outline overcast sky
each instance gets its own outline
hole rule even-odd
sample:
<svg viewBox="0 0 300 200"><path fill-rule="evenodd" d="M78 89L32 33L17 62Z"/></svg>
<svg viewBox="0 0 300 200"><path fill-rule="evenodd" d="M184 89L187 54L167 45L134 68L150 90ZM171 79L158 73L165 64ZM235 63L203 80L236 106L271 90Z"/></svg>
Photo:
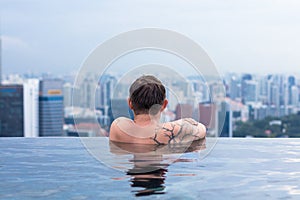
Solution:
<svg viewBox="0 0 300 200"><path fill-rule="evenodd" d="M284 73L297 73L300 69L300 1L296 0L183 0L130 0L110 1L100 0L88 1L80 0L74 1L54 0L50 1L30 0L0 0L1 31L3 58L2 64L4 73L46 72L67 74L78 70L84 60L92 50L104 41L120 33L138 28L151 27L170 29L186 35L203 47L221 72Z"/></svg>

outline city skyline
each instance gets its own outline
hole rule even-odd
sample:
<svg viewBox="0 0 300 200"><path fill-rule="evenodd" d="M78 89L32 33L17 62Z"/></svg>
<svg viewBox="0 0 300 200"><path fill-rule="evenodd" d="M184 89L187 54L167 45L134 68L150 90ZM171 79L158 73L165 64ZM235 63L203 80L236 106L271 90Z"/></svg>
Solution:
<svg viewBox="0 0 300 200"><path fill-rule="evenodd" d="M154 2L156 7L152 6L153 1L146 1L142 3L135 1L123 1L118 3L101 1L95 1L79 5L80 0L72 4L72 9L68 9L70 5L65 1L42 2L34 1L11 1L3 0L1 4L1 30L3 61L3 74L34 72L50 72L54 74L65 74L78 71L82 63L92 50L108 39L123 32L145 27L154 27L176 31L187 36L202 46L215 63L221 74L227 71L242 73L288 73L293 74L297 72L300 65L300 59L297 54L300 44L297 38L300 33L298 22L300 17L299 10L300 5L299 1L289 0L285 1L281 0L275 1L268 0L251 2L227 1L190 1L186 3L179 1ZM143 63L149 58L136 56L130 61L134 63L138 60ZM198 26L189 26L194 23Z"/></svg>
<svg viewBox="0 0 300 200"><path fill-rule="evenodd" d="M0 88L1 102L2 107L8 112L14 112L18 109L23 113L24 127L24 136L48 136L53 133L43 134L43 124L51 127L57 134L63 126L63 122L57 124L64 114L64 131L62 135L74 136L79 135L84 136L107 135L111 123L116 117L125 116L130 118L133 116L127 104L128 90L131 83L130 79L134 76L138 76L138 72L122 77L117 77L107 74L98 78L94 73L85 78L81 84L72 85L73 80L68 78L46 77L39 78L27 76L22 77L16 76L8 77ZM158 76L166 87L166 97L169 101L166 111L162 113L162 119L167 121L185 117L190 117L206 125L211 135L219 134L223 137L232 137L240 122L250 123L256 120L263 120L269 117L278 118L295 115L299 115L300 107L300 81L294 75L275 75L257 76L253 74L228 74L221 82L214 80L207 81L200 77L169 77L165 75ZM3 130L11 125L11 121L6 121L6 115L1 115ZM79 124L80 130L77 134L73 123ZM16 90L10 88L19 88L20 95L15 97ZM273 136L288 136L281 132ZM34 131L37 127L39 127L39 134ZM259 130L258 134L263 136L263 131ZM31 124L27 122L36 122L29 126L24 126ZM13 106L17 102L20 107ZM36 113L38 104L39 115ZM103 128L99 133L99 126ZM87 132L85 128L92 129Z"/></svg>

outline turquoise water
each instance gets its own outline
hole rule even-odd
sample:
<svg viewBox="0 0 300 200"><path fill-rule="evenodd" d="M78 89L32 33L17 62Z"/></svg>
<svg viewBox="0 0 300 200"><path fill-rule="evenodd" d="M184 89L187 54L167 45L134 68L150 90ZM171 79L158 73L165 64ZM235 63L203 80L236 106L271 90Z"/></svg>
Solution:
<svg viewBox="0 0 300 200"><path fill-rule="evenodd" d="M169 152L159 149L155 149L155 154L147 154L151 151L145 147L126 147L109 144L106 138L86 138L84 142L79 138L0 138L0 199L107 199L132 198L151 199L155 198L162 199L277 199L300 199L300 139L230 139L220 138L211 152L206 150L213 141L208 137L205 151L203 143L198 143L181 155L174 148ZM90 141L94 144L93 148L99 150L99 157L91 154L93 150L86 151L86 141ZM210 152L203 158L200 152Z"/></svg>

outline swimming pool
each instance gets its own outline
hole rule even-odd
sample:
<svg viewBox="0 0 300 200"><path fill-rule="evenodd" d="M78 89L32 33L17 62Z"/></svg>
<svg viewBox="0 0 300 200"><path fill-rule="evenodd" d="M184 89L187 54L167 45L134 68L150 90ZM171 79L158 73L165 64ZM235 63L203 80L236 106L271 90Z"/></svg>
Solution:
<svg viewBox="0 0 300 200"><path fill-rule="evenodd" d="M0 138L0 199L72 199L76 200L87 199L103 199L136 198L151 199L155 198L164 199L230 199L234 198L241 199L300 199L300 139L254 139L248 138L234 139L220 138L214 148L204 159L200 159L199 154L202 150L188 152L183 154L179 157L177 153L169 153L167 157L155 154L145 158L131 153L122 153L110 149L107 154L109 145L106 138L85 138L86 141L92 141L106 156L103 163L93 156L87 151L80 138ZM206 144L210 144L213 139L207 138ZM163 162L167 160L172 162Z"/></svg>

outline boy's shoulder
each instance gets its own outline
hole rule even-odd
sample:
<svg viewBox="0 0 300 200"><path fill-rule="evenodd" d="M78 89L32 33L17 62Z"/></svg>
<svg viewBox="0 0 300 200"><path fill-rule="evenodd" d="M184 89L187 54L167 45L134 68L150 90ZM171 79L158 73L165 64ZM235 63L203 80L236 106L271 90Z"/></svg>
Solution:
<svg viewBox="0 0 300 200"><path fill-rule="evenodd" d="M109 136L110 140L116 141L120 141L122 140L122 136L123 134L119 126L120 126L120 123L124 123L124 122L128 123L127 119L128 120L130 120L124 117L120 117L116 119L112 122L110 129L110 131Z"/></svg>
<svg viewBox="0 0 300 200"><path fill-rule="evenodd" d="M110 140L115 141L129 143L137 143L150 144L154 142L150 139L153 134L155 127L147 126L143 127L138 125L132 120L128 118L124 117L120 117L116 119L115 119L112 124L110 130Z"/></svg>
<svg viewBox="0 0 300 200"><path fill-rule="evenodd" d="M166 144L171 142L181 142L190 141L201 138L205 137L206 132L203 128L202 124L190 118L187 118L170 122L160 123L148 126L142 127L134 123L134 121L125 117L122 117L115 119L111 126L110 133L110 140L129 143L159 144Z"/></svg>

